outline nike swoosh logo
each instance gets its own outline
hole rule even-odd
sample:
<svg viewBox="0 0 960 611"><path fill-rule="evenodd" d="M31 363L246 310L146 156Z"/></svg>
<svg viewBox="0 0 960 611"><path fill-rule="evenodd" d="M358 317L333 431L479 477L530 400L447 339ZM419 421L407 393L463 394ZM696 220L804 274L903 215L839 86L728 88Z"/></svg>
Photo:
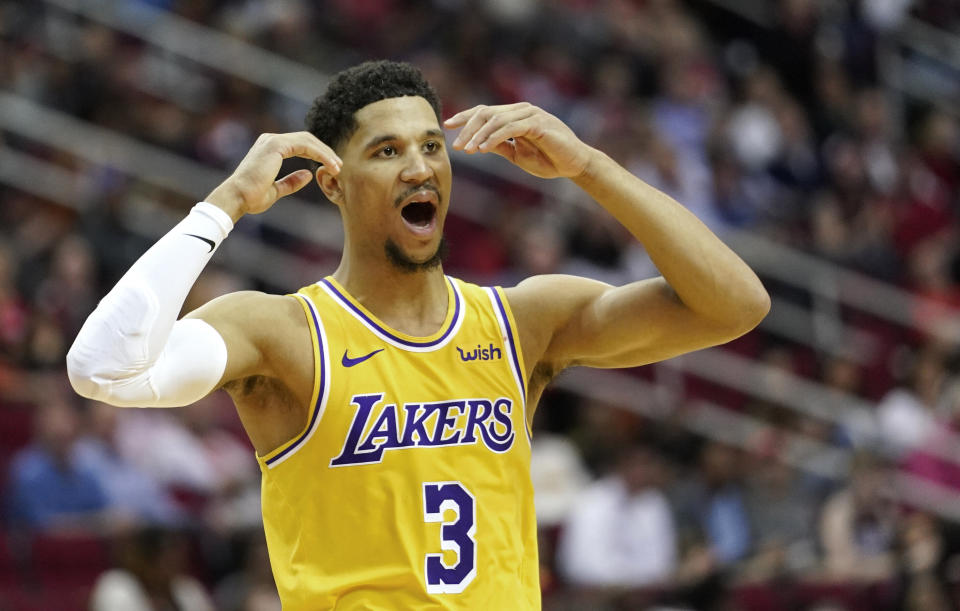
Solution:
<svg viewBox="0 0 960 611"><path fill-rule="evenodd" d="M215 245L213 241L207 238L202 237L194 234L184 234L193 237L194 237L206 243L209 247L209 252L213 251Z"/></svg>
<svg viewBox="0 0 960 611"><path fill-rule="evenodd" d="M355 358L350 358L347 353L349 351L345 350L342 359L342 365L345 367L352 367L361 363L369 359L375 355L383 350L382 348L373 351L368 354Z"/></svg>

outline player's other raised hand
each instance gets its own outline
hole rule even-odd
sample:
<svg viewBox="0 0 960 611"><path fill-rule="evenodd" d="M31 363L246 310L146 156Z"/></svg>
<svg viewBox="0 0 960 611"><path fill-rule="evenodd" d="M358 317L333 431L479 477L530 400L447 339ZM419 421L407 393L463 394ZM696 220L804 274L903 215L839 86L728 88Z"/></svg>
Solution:
<svg viewBox="0 0 960 611"><path fill-rule="evenodd" d="M456 114L446 120L443 126L449 129L463 128L453 143L453 148L472 154L492 152L502 156L529 173L542 178L575 177L583 173L594 150L579 139L570 128L557 118L536 106L524 102L515 104L492 106L479 105Z"/></svg>
<svg viewBox="0 0 960 611"><path fill-rule="evenodd" d="M256 214L266 211L279 199L301 189L311 181L313 176L309 170L301 169L277 179L283 160L292 157L299 157L312 160L321 164L319 171L337 175L342 167L342 161L332 149L308 131L276 134L265 133L258 138L231 176L218 186L205 200L225 210L236 221L245 214Z"/></svg>

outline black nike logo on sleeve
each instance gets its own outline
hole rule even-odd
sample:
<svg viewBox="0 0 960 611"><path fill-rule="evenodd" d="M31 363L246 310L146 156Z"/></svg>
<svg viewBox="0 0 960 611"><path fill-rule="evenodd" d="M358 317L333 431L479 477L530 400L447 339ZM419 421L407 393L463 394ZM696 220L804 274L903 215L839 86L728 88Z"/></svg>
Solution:
<svg viewBox="0 0 960 611"><path fill-rule="evenodd" d="M204 242L210 247L208 252L212 252L216 244L212 240L193 234L184 234L193 237L194 237Z"/></svg>

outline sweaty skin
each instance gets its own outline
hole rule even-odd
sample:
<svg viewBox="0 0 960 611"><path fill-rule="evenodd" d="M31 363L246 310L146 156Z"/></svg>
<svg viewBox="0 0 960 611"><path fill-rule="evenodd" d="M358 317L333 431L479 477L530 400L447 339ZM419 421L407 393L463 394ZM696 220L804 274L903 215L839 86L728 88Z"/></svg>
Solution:
<svg viewBox="0 0 960 611"><path fill-rule="evenodd" d="M640 365L731 340L755 327L769 310L769 296L748 266L680 204L633 176L606 155L582 142L559 119L532 105L524 103L496 107L479 106L454 115L442 127L461 130L452 147L472 154L494 152L534 175L544 178L568 177L606 209L642 243L663 276L616 287L585 278L558 275L532 277L505 291L515 316L527 370L529 419L546 384L567 366L626 367ZM282 158L299 155L324 164L315 175L320 187L341 212L345 230L344 254L334 277L361 303L391 327L414 336L428 336L440 328L448 307L442 267L415 273L405 272L388 263L383 245L391 240L411 262L429 261L439 246L450 197L451 169L443 133L429 103L421 97L398 97L374 102L356 112L358 128L337 153L308 133L270 135L260 138L234 173L205 200L226 210L236 222L243 214L263 212L281 197L302 187L311 179L304 170L274 182ZM187 316L204 319L218 330L228 347L228 362L220 384L230 393L256 451L262 456L297 435L305 426L313 379L313 361L308 324L302 308L293 298L242 291L215 299ZM432 196L438 211L430 228L412 228L399 214L404 202Z"/></svg>

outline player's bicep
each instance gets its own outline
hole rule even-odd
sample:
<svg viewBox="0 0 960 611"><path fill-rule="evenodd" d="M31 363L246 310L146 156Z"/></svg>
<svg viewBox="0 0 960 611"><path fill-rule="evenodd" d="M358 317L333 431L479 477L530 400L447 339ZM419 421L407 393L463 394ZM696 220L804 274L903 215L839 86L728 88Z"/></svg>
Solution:
<svg viewBox="0 0 960 611"><path fill-rule="evenodd" d="M572 363L597 367L631 367L655 362L727 341L735 335L730 328L694 312L685 306L663 277L659 277L611 289L600 295L574 319L575 324L558 337L558 348L573 353Z"/></svg>
<svg viewBox="0 0 960 611"><path fill-rule="evenodd" d="M556 293L567 295L564 299L569 305L554 333L545 354L545 359L563 367L575 365L611 368L637 366L666 359L690 351L721 343L732 338L731 330L707 318L698 315L685 306L662 277L637 282L621 287L614 287L598 282L566 277L551 289Z"/></svg>

